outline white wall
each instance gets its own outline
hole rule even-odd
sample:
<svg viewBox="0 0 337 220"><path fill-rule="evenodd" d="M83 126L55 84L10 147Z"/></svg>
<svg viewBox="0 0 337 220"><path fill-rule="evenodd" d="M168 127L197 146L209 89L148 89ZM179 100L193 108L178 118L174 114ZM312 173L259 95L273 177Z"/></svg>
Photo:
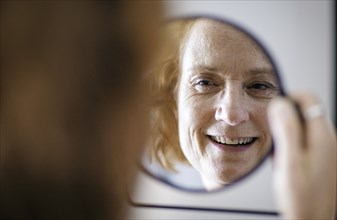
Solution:
<svg viewBox="0 0 337 220"><path fill-rule="evenodd" d="M333 16L333 1L318 0L314 1L248 1L166 1L167 18L202 14L217 16L231 20L253 33L267 48L276 62L277 66L282 74L282 78L288 92L301 91L311 91L321 99L331 117L335 117L334 89L335 75L333 63L335 58L333 54L335 46ZM133 200L140 203L197 207L274 211L276 210L274 199L271 188L271 161L267 161L258 171L244 181L235 186L216 193L204 194L194 194L180 191L164 185L140 173L137 186L132 196ZM190 211L149 208L139 208L133 207L129 219L224 219L271 218L271 216L253 215L242 215L229 213Z"/></svg>

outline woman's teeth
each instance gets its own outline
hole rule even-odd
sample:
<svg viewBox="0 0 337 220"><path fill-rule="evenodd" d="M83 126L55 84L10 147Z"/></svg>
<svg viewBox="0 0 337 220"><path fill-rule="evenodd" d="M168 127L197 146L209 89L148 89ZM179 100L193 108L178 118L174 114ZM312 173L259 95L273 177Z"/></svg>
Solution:
<svg viewBox="0 0 337 220"><path fill-rule="evenodd" d="M210 136L210 138L214 141L222 144L231 145L236 145L249 144L255 139L251 137L243 138L227 138L219 136Z"/></svg>

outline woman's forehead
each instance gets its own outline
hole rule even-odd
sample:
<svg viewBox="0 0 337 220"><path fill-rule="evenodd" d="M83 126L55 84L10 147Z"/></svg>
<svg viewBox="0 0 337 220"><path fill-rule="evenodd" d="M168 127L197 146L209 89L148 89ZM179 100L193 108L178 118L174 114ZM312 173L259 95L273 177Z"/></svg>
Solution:
<svg viewBox="0 0 337 220"><path fill-rule="evenodd" d="M209 41L218 39L227 42L249 42L253 43L252 39L245 33L233 26L229 24L224 23L220 21L208 19L197 19L190 30L189 36L188 40L189 39L196 37L201 38L205 38Z"/></svg>
<svg viewBox="0 0 337 220"><path fill-rule="evenodd" d="M189 35L188 35L183 49L181 55L181 65L188 64L189 67L194 66L206 65L210 66L214 65L216 66L223 65L227 66L236 63L244 66L246 65L250 65L262 67L266 66L270 67L271 65L270 61L267 56L253 39L243 32L230 25L217 21L202 19L195 23L191 29Z"/></svg>
<svg viewBox="0 0 337 220"><path fill-rule="evenodd" d="M220 53L221 56L229 56L233 55L246 56L257 55L265 57L262 49L257 43L257 42L245 33L231 25L217 21L206 19L199 19L194 23L187 36L183 45L181 52L181 56L183 56L187 49L193 52L198 53L203 56L206 54L213 54Z"/></svg>

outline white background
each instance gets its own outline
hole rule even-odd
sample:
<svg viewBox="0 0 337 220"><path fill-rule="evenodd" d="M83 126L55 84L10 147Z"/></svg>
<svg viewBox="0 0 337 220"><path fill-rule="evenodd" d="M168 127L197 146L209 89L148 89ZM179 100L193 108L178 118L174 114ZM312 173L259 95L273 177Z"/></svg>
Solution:
<svg viewBox="0 0 337 220"><path fill-rule="evenodd" d="M286 89L288 93L306 91L310 91L320 98L328 113L334 120L335 116L335 72L333 63L335 59L334 55L335 41L334 6L333 1L318 0L314 1L294 1L288 0L256 1L169 1L165 2L167 18L196 15L210 15L231 20L248 30L264 44L273 57L280 72ZM232 187L216 193L198 194L180 191L153 180L140 172L136 188L131 196L134 201L144 204L170 205L194 207L201 207L250 210L277 211L271 187L271 163L269 159L260 169L248 178ZM131 207L130 219L264 219L278 218L272 216L254 215L214 212L144 208Z"/></svg>

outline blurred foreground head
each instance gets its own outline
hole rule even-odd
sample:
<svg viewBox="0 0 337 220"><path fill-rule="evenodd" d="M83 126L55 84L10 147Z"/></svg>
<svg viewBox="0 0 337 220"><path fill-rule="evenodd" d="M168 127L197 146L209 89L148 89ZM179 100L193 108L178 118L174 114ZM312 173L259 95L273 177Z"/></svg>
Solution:
<svg viewBox="0 0 337 220"><path fill-rule="evenodd" d="M133 166L140 151L144 135L140 131L146 130L146 99L140 82L151 58L151 51L156 41L155 27L160 21L161 9L159 1L45 1L1 1L1 152L1 219L120 219L124 214L126 177L133 174Z"/></svg>

